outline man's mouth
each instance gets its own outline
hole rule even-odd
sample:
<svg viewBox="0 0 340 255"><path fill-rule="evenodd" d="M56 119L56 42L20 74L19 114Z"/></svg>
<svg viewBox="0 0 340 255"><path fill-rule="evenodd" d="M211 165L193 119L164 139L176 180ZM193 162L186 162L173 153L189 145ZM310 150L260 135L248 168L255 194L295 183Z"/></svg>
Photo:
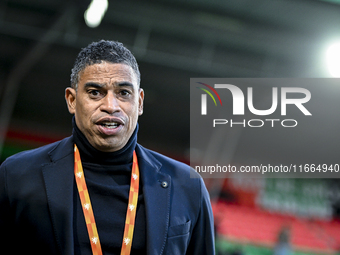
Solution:
<svg viewBox="0 0 340 255"><path fill-rule="evenodd" d="M107 136L111 136L119 134L123 128L125 123L124 122L122 119L115 117L104 117L97 121L96 125L97 124L101 133Z"/></svg>
<svg viewBox="0 0 340 255"><path fill-rule="evenodd" d="M104 123L100 123L100 125L106 128L114 129L118 127L120 124L121 123L113 122L102 122Z"/></svg>

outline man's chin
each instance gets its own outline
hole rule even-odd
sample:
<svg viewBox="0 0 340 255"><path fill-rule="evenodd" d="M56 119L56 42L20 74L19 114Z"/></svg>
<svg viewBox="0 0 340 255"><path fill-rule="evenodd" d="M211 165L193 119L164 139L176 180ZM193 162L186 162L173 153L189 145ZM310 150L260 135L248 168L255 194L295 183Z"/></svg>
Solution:
<svg viewBox="0 0 340 255"><path fill-rule="evenodd" d="M108 138L103 141L102 142L95 145L94 147L98 150L104 152L112 152L117 151L121 149L125 146L126 142L124 143L123 143L120 141L122 140L117 137L113 138Z"/></svg>

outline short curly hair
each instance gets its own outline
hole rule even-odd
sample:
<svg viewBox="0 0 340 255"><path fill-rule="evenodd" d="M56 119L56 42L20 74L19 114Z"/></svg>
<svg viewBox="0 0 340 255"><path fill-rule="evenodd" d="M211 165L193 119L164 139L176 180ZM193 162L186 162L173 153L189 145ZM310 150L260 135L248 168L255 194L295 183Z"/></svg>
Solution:
<svg viewBox="0 0 340 255"><path fill-rule="evenodd" d="M100 40L101 41L91 43L80 51L76 59L73 67L71 73L71 88L77 89L78 84L79 80L80 74L87 66L95 64L100 63L104 61L112 63L120 63L125 64L131 67L134 71L137 77L137 82L139 87L140 81L140 74L137 62L135 58L131 52L121 43L116 41Z"/></svg>

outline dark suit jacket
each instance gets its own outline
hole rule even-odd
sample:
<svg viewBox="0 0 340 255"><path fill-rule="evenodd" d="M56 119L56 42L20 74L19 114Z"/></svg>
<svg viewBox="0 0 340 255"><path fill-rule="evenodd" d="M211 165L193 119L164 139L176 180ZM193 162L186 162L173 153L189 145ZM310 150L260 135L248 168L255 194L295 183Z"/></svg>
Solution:
<svg viewBox="0 0 340 255"><path fill-rule="evenodd" d="M0 172L0 246L3 251L8 251L12 254L69 254L73 254L73 202L74 196L73 192L74 178L73 168L74 162L72 136L58 142L33 150L20 153L9 158L1 165ZM144 191L146 216L147 235L146 239L147 253L154 255L166 254L170 255L191 254L214 254L213 219L208 193L201 178L190 178L190 174L199 177L189 166L137 145L136 149ZM168 186L161 184L166 181Z"/></svg>

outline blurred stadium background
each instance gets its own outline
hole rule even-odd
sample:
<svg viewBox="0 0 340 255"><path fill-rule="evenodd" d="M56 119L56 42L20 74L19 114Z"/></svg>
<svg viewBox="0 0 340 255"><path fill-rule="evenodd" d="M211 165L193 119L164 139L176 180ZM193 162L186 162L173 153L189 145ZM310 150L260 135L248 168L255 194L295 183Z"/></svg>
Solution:
<svg viewBox="0 0 340 255"><path fill-rule="evenodd" d="M189 162L189 80L193 77L334 77L340 74L328 67L326 60L327 49L340 39L340 0L334 0L210 0L109 1L103 0L93 1L97 11L103 6L103 20L95 27L84 20L84 13L92 1L70 0L1 0L0 5L0 112L0 163L14 153L40 146L60 139L71 134L71 117L68 113L64 99L64 90L69 84L70 71L79 49L94 41L104 39L121 41L132 51L139 62L142 78L141 85L145 91L145 113L140 119L139 142L145 146L187 163ZM274 254L277 243L288 243L293 252L284 254L338 254L340 249L340 182L336 179L273 179L261 180L241 179L205 180L211 194L216 224L216 248L219 254ZM338 129L340 116L333 115Z"/></svg>

